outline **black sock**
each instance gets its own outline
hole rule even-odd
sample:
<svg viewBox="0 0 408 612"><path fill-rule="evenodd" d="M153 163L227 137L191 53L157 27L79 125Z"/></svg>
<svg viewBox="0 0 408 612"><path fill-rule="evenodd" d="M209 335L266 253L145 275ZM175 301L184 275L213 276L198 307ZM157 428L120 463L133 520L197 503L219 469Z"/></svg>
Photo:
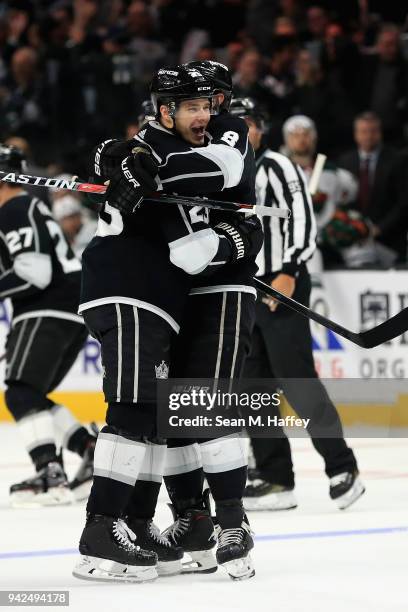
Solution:
<svg viewBox="0 0 408 612"><path fill-rule="evenodd" d="M202 468L199 468L188 472L164 477L165 484L171 501L176 509L181 510L194 506L197 501L202 499L203 486L204 480L204 474Z"/></svg>
<svg viewBox="0 0 408 612"><path fill-rule="evenodd" d="M146 520L153 519L155 512L161 485L161 483L151 481L137 480L132 492L126 511L126 516L130 519L142 519Z"/></svg>
<svg viewBox="0 0 408 612"><path fill-rule="evenodd" d="M81 427L72 434L68 440L67 445L68 450L78 454L82 457L90 444L94 445L96 440L94 436L91 435L85 427Z"/></svg>
<svg viewBox="0 0 408 612"><path fill-rule="evenodd" d="M222 529L236 528L241 526L244 516L244 510L242 500L238 499L226 499L222 500L216 501L216 516L219 524Z"/></svg>
<svg viewBox="0 0 408 612"><path fill-rule="evenodd" d="M247 476L247 465L239 468L223 472L209 473L205 474L213 497L215 501L225 499L242 499L244 493Z"/></svg>
<svg viewBox="0 0 408 612"><path fill-rule="evenodd" d="M87 513L94 514L100 514L115 517L123 517L133 490L133 486L114 479L96 476L94 476L93 483L87 506Z"/></svg>
<svg viewBox="0 0 408 612"><path fill-rule="evenodd" d="M247 474L247 467L246 466L224 472L206 473L206 477L213 497L215 502L217 519L223 529L238 527L241 525L244 514L242 503L242 499L245 487Z"/></svg>
<svg viewBox="0 0 408 612"><path fill-rule="evenodd" d="M55 444L51 443L38 446L29 451L29 454L34 464L37 471L39 471L49 463L49 462L58 461Z"/></svg>

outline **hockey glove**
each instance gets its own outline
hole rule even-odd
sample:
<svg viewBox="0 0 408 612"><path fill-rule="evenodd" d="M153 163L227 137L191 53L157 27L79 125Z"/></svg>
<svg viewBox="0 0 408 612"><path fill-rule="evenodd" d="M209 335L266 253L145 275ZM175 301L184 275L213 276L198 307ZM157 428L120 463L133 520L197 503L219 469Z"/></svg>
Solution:
<svg viewBox="0 0 408 612"><path fill-rule="evenodd" d="M156 191L157 185L154 178L157 174L158 167L153 157L143 149L139 149L135 155L131 155L125 158L121 163L119 168L114 172L109 184L106 194L106 198L109 204L124 214L128 214L134 212L144 198Z"/></svg>
<svg viewBox="0 0 408 612"><path fill-rule="evenodd" d="M136 145L135 140L121 141L114 139L110 139L99 144L93 151L93 170L95 177L105 181L112 178L114 172L119 169L122 161L128 156Z"/></svg>
<svg viewBox="0 0 408 612"><path fill-rule="evenodd" d="M251 257L255 257L262 247L263 241L263 232L261 223L259 219L256 215L246 218L239 218L238 215L236 221L222 222L216 225L214 229L217 233L225 236L230 242L232 252L231 263L238 262Z"/></svg>

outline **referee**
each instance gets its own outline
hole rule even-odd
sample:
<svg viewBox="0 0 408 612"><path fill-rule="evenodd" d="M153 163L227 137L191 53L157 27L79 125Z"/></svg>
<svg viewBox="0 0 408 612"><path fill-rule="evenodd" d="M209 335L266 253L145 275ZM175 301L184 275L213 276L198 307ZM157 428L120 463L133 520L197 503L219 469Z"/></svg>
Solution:
<svg viewBox="0 0 408 612"><path fill-rule="evenodd" d="M308 319L281 306L271 298L263 298L257 302L256 321L252 341L252 350L245 367L244 378L275 379L290 405L301 418L312 416L308 431L315 448L324 460L326 473L330 480L329 493L340 509L345 509L362 495L364 487L359 477L355 456L344 440L342 426L337 412L316 372L312 352L312 340ZM263 217L264 245L257 258L259 269L258 276L274 288L307 306L310 300L311 282L306 263L315 250L316 226L312 203L302 171L287 158L262 146L263 122L261 113L250 98L233 100L230 112L246 119L249 129L249 138L256 153L257 164L256 187L258 204L291 209L290 220ZM293 491L295 482L289 441L282 428L276 428L273 438L251 438L256 465L256 478L246 488L244 503L247 510L276 510L294 508L297 504ZM321 432L313 415L320 415L320 425L330 425L330 437L321 437ZM297 379L309 379L306 384ZM280 416L278 407L276 416Z"/></svg>

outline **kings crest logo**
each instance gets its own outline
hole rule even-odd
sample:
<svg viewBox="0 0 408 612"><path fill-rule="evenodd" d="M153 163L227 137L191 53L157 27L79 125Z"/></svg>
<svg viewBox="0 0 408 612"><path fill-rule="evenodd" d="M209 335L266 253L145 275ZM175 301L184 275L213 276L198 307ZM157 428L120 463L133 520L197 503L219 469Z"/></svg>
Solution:
<svg viewBox="0 0 408 612"><path fill-rule="evenodd" d="M156 378L159 379L166 379L168 378L169 370L169 366L165 363L164 359L159 366L155 366L155 370Z"/></svg>
<svg viewBox="0 0 408 612"><path fill-rule="evenodd" d="M369 291L360 295L361 324L364 329L376 326L387 320L390 316L389 293L373 293Z"/></svg>

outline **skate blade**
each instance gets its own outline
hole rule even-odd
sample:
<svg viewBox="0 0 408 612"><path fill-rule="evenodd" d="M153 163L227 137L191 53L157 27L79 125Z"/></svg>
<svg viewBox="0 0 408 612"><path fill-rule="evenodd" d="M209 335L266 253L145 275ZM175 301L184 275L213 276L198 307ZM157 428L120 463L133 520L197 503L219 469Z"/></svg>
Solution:
<svg viewBox="0 0 408 612"><path fill-rule="evenodd" d="M182 573L182 564L180 559L178 560L164 562L162 561L158 561L157 566L157 570L158 576L170 576L180 574Z"/></svg>
<svg viewBox="0 0 408 612"><path fill-rule="evenodd" d="M232 580L245 580L250 578L254 576L255 572L250 555L246 555L248 556L242 558L229 561L222 564L221 565L226 571Z"/></svg>
<svg viewBox="0 0 408 612"><path fill-rule="evenodd" d="M76 502L81 502L87 500L89 496L91 490L93 479L84 482L77 486L73 487L71 482L70 484L70 488L73 494L74 498Z"/></svg>
<svg viewBox="0 0 408 612"><path fill-rule="evenodd" d="M359 499L365 492L365 488L362 482L359 478L356 478L355 482L349 491L340 497L334 500L340 510L345 510Z"/></svg>
<svg viewBox="0 0 408 612"><path fill-rule="evenodd" d="M152 581L158 578L156 566L133 566L121 564L113 561L89 556L82 556L81 559L74 568L72 573L74 577L85 580L104 582L137 583Z"/></svg>
<svg viewBox="0 0 408 612"><path fill-rule="evenodd" d="M294 495L291 491L284 491L286 492L272 493L257 497L244 497L243 500L244 507L246 511L278 511L294 509L297 507L297 501Z"/></svg>
<svg viewBox="0 0 408 612"><path fill-rule="evenodd" d="M184 561L182 564L182 573L213 573L217 571L218 567L217 562L211 550L206 550L202 551L189 551L185 553L190 556L191 560Z"/></svg>
<svg viewBox="0 0 408 612"><path fill-rule="evenodd" d="M68 487L54 487L49 489L46 493L40 493L36 494L31 491L21 491L10 494L10 505L14 508L35 508L51 506L70 505L76 501L73 494Z"/></svg>

